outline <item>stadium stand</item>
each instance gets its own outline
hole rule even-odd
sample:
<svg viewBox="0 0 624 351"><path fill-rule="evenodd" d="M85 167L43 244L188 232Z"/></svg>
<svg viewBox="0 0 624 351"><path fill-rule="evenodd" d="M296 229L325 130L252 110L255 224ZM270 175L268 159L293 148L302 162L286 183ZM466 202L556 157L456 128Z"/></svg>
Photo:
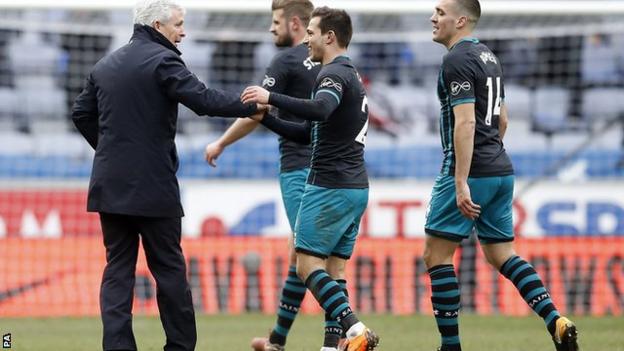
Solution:
<svg viewBox="0 0 624 351"><path fill-rule="evenodd" d="M512 120L531 120L532 133L517 132L512 127L507 139L508 145L527 144L536 146L534 152L525 157L514 149L509 150L514 157L539 165L552 156L540 152L545 137L548 151L565 152L571 145L553 145L554 134L571 133L581 141L586 132L620 115L624 109L617 98L623 81L622 34L607 26L620 23L609 15L560 15L550 23L546 17L512 16L510 21L503 15L487 17L481 25L482 39L498 50L508 78L507 98ZM14 12L15 16L3 29L5 59L0 69L2 81L13 82L1 88L0 124L5 132L29 132L35 144L38 135L66 130L70 139L73 129L65 125L70 102L81 89L86 72L99 57L126 42L131 18L125 10L94 11L34 9ZM371 110L377 120L372 125L369 159L373 174L380 177L428 178L437 171L439 157L418 157L418 172L408 166L389 164L378 168L376 159L401 160L393 152L403 154L407 150L423 155L436 147L437 105L433 90L443 49L426 37L427 17L420 14L385 15L363 14L356 17L356 37L351 52L369 86ZM275 49L267 42L265 14L196 11L189 14L188 25L189 39L182 45L183 57L190 68L210 85L236 90L260 80L263 68ZM272 177L277 157L275 148L262 148L263 156L259 157L255 143L242 143L236 158L248 153L253 160L265 159L266 170L249 165L227 171L233 177ZM181 138L193 139L219 132L226 127L226 122L200 120L188 109L180 107L180 126ZM205 169L201 156L201 143L197 143L190 155L182 155L185 160L182 177L203 177L213 175ZM611 177L618 172L606 172L606 166L594 171L591 167L587 171L593 176ZM518 172L526 176L539 176L539 168L524 169L521 161ZM34 163L29 169L39 169L42 161L37 155L24 155ZM84 172L65 167L67 174L87 176L83 165L74 165ZM61 177L65 175L41 171L32 173L43 177ZM616 154L620 148L614 143L605 150L604 155ZM580 23L574 34L566 35L563 31L575 23ZM58 161L73 164L71 156L60 153ZM529 34L520 33L516 28L529 29ZM101 24L110 30L95 30ZM535 30L541 25L547 25L547 30ZM3 155L14 153L8 146ZM376 150L376 144L387 145Z"/></svg>

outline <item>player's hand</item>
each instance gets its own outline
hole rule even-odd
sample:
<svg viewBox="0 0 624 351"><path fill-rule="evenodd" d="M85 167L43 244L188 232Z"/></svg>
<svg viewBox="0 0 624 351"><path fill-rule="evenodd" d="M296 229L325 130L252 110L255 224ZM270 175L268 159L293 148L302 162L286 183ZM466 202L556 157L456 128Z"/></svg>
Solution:
<svg viewBox="0 0 624 351"><path fill-rule="evenodd" d="M257 113L263 113L269 110L270 105L266 104L258 103L256 104L257 108Z"/></svg>
<svg viewBox="0 0 624 351"><path fill-rule="evenodd" d="M261 122L263 120L265 112L263 111L261 111L248 117L249 118L257 122Z"/></svg>
<svg viewBox="0 0 624 351"><path fill-rule="evenodd" d="M268 104L269 96L270 92L261 87L257 86L251 86L246 88L243 92L241 96L241 101L244 103L253 103Z"/></svg>
<svg viewBox="0 0 624 351"><path fill-rule="evenodd" d="M208 144L205 148L205 159L209 164L210 166L215 167L217 166L216 161L220 155L224 150L224 148L221 144L220 142L216 141L215 142Z"/></svg>
<svg viewBox="0 0 624 351"><path fill-rule="evenodd" d="M474 220L479 217L481 209L480 205L476 204L472 201L471 196L470 189L466 181L460 183L456 183L456 200L457 206L463 216L469 219Z"/></svg>

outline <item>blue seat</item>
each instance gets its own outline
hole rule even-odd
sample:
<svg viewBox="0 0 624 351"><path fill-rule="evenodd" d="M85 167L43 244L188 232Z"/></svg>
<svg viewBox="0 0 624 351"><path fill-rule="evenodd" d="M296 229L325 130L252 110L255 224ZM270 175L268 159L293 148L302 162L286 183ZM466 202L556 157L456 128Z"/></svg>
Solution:
<svg viewBox="0 0 624 351"><path fill-rule="evenodd" d="M546 86L537 88L534 94L533 115L532 119L534 131L543 133L547 136L567 130L567 120L570 101L570 91L566 88L555 86Z"/></svg>
<svg viewBox="0 0 624 351"><path fill-rule="evenodd" d="M588 88L583 93L583 99L582 112L583 116L588 122L593 124L602 120L610 120L617 117L624 112L624 88Z"/></svg>
<svg viewBox="0 0 624 351"><path fill-rule="evenodd" d="M532 102L532 91L528 88L520 85L512 84L505 84L504 91L505 89L505 101L504 103L507 107L510 119L517 120L515 119L529 120L531 116Z"/></svg>

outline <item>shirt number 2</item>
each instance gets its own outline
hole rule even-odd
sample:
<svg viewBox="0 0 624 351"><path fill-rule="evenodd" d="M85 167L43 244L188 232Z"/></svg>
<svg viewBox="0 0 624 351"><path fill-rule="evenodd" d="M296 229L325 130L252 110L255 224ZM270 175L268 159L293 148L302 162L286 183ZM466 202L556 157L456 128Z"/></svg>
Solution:
<svg viewBox="0 0 624 351"><path fill-rule="evenodd" d="M368 116L368 101L367 96L364 96L361 109L362 113L366 114L366 121L363 127L356 137L355 141L364 145L366 141L367 131L369 123Z"/></svg>

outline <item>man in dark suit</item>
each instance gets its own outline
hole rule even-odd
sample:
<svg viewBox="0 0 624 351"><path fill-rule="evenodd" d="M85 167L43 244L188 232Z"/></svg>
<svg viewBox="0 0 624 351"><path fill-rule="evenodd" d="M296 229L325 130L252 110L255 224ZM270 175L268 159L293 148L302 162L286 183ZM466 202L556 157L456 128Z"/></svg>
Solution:
<svg viewBox="0 0 624 351"><path fill-rule="evenodd" d="M194 350L196 342L196 326L190 289L186 277L186 267L180 243L182 209L176 173L179 165L175 142L178 103L184 104L199 115L235 116L248 116L256 112L258 106L241 103L238 95L208 88L186 68L176 45L184 38L184 9L170 0L151 0L136 6L134 21L134 33L129 43L100 60L91 71L84 89L73 106L72 117L77 128L95 150L95 154L88 196L88 211L100 213L107 263L103 276L100 295L101 312L104 330L103 350L137 350L132 328L132 307L136 265L140 236L144 247L149 268L157 282L157 300L166 337L165 350Z"/></svg>

